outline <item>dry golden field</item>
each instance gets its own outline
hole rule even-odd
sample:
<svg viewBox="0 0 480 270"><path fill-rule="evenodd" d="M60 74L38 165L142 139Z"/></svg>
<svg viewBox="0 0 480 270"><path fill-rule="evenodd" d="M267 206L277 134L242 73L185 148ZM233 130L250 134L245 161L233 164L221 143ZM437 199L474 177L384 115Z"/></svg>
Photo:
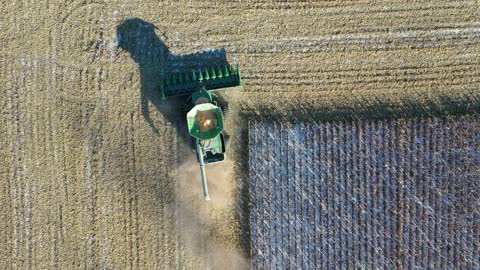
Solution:
<svg viewBox="0 0 480 270"><path fill-rule="evenodd" d="M480 90L480 5L478 1L238 1L156 1L2 0L0 4L0 192L0 269L248 269L250 265L248 211L244 211L246 190L242 150L246 118L266 116L299 120L320 117L335 118L336 112L354 119L356 114L367 117L380 106L383 112L406 114L412 110L454 113L479 110ZM208 167L212 201L209 205L202 199L199 174L192 150L188 147L182 118L173 102L161 101L157 84L165 73L227 62L240 64L244 86L226 93L234 116L225 126L233 136L231 160L222 165Z"/></svg>

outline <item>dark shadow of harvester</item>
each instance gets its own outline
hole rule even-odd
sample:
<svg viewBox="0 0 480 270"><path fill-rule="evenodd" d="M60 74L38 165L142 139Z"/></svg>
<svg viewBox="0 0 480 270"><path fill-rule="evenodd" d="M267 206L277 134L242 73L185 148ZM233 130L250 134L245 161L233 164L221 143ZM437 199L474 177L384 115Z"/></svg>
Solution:
<svg viewBox="0 0 480 270"><path fill-rule="evenodd" d="M139 65L141 80L141 95L142 113L146 121L157 134L159 130L150 116L149 103L153 104L163 115L168 122L163 124L173 125L180 137L187 143L192 141L197 153L205 198L209 200L205 169L205 164L221 162L225 159L227 141L223 131L223 122L225 113L228 107L221 103L223 99L218 94L212 93L216 90L224 89L241 85L239 65L235 68L227 63L225 50L217 50L187 55L173 55L165 44L156 34L154 25L137 18L131 18L121 23L117 28L117 37L119 47L129 52L134 61ZM162 33L164 39L168 38Z"/></svg>
<svg viewBox="0 0 480 270"><path fill-rule="evenodd" d="M154 132L158 134L158 126L166 124L174 126L178 133L185 142L191 141L190 137L186 131L185 116L182 110L188 96L192 91L204 86L210 91L218 82L217 77L233 70L228 63L224 49L213 50L184 55L173 55L162 40L168 40L167 36L160 30L161 39L155 31L159 29L154 25L138 18L129 18L116 27L119 48L129 52L132 58L139 65L141 81L141 101L142 115ZM164 116L168 123L155 123L150 115L149 104L153 105Z"/></svg>

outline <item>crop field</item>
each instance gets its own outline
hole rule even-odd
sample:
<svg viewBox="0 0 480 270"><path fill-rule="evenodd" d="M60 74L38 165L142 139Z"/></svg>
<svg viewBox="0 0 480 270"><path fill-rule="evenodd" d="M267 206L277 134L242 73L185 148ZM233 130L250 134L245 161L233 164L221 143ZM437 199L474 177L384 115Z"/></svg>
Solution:
<svg viewBox="0 0 480 270"><path fill-rule="evenodd" d="M463 117L374 121L288 125L268 123L251 123L249 136L251 196L253 208L251 214L253 267L259 269L475 269L480 267L480 156L480 118L476 116Z"/></svg>
<svg viewBox="0 0 480 270"><path fill-rule="evenodd" d="M412 111L436 115L463 114L480 110L480 35L479 4L477 0L461 1L310 1L230 0L226 1L80 0L2 0L0 6L0 225L0 269L248 269L252 263L259 268L258 243L251 244L251 233L258 234L256 226L250 229L248 154L248 138L253 136L246 123L256 119L267 127L270 122L287 124L317 121L321 118L350 120L388 114L403 116ZM243 88L227 90L223 96L230 103L231 117L224 125L232 137L228 163L207 167L212 201L209 205L202 200L199 173L178 100L162 100L158 91L161 80L169 73L228 63L241 66ZM456 228L449 228L447 237L459 237ZM448 260L463 255L450 248ZM461 263L476 265L470 253ZM406 254L398 264L408 267ZM373 258L357 259L368 265ZM404 232L415 229L404 224Z"/></svg>

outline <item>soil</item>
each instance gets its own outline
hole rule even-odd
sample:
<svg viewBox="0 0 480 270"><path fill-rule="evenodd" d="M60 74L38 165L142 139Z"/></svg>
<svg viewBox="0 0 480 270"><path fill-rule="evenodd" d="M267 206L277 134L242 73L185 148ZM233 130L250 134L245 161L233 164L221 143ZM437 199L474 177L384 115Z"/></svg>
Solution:
<svg viewBox="0 0 480 270"><path fill-rule="evenodd" d="M274 120L323 121L312 112L353 112L381 104L385 111L437 107L442 108L446 101L470 102L479 100L480 56L478 1L281 1L140 1L82 0L20 1L5 0L0 3L0 238L0 269L220 269L229 263L244 269L250 268L248 197L248 168L242 160L248 159L248 119L266 114ZM222 92L229 104L231 115L224 128L231 136L228 169L214 165L208 167L212 203L208 204L196 193L201 187L195 166L191 167L191 177L181 176L183 164L194 158L180 101L161 99L159 80L168 73L202 68L207 65L222 66L227 62L241 65L243 88ZM220 177L215 171L233 173ZM183 198L181 192L190 192Z"/></svg>

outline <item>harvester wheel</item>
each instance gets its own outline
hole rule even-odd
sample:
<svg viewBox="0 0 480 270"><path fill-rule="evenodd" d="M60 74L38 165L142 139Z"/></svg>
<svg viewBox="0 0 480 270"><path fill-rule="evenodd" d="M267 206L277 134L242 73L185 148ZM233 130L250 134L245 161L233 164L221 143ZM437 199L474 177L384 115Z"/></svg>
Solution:
<svg viewBox="0 0 480 270"><path fill-rule="evenodd" d="M230 115L229 105L230 104L226 103L222 106L222 112L224 120L225 121Z"/></svg>
<svg viewBox="0 0 480 270"><path fill-rule="evenodd" d="M224 138L225 150L229 149L230 147L230 135L224 134Z"/></svg>

